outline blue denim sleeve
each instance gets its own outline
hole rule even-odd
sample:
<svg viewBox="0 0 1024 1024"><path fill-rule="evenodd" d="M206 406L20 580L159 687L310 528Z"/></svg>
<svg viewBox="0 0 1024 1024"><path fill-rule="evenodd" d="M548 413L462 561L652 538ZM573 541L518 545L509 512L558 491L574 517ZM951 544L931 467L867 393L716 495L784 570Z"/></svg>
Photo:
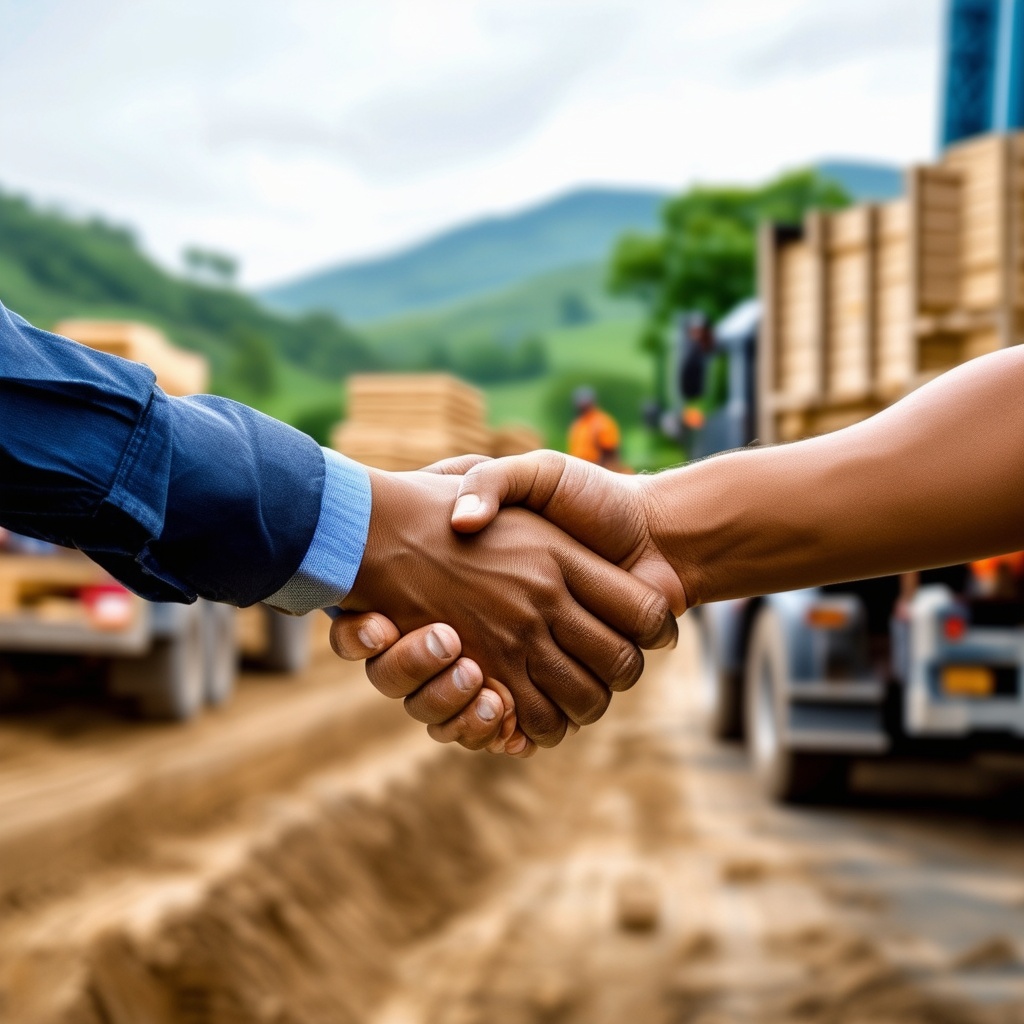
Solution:
<svg viewBox="0 0 1024 1024"><path fill-rule="evenodd" d="M300 614L316 608L327 608L339 604L347 595L355 581L365 547L370 518L371 494L369 476L365 467L329 449L322 449L327 467L318 521L311 543L297 572L279 591L265 599L265 603L282 610Z"/></svg>
<svg viewBox="0 0 1024 1024"><path fill-rule="evenodd" d="M244 606L279 592L303 565L321 517L326 469L325 455L312 439L288 426L237 403L209 395L172 399L159 390L148 367L94 351L33 327L0 305L0 525L20 533L83 550L138 594L153 600L190 602L198 596ZM364 531L365 509L357 503L351 511L352 538ZM363 549L356 543L348 557L359 559Z"/></svg>

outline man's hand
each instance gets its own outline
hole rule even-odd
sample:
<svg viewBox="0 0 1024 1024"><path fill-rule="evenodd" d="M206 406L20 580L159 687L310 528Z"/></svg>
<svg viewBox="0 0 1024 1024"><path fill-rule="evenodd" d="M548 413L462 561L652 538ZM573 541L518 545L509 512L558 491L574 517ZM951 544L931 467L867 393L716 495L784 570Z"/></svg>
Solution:
<svg viewBox="0 0 1024 1024"><path fill-rule="evenodd" d="M650 536L649 494L643 477L624 477L552 451L533 454L466 465L452 522L456 529L475 533L493 520L502 504L518 503L534 509L594 550L670 596L674 612L681 613L687 605L680 581ZM367 671L372 682L383 694L405 697L410 714L423 720L413 709L429 706L436 710L427 731L441 741L454 740L471 749L485 749L520 756L533 754L533 745L516 725L515 709L506 690L494 677L484 681L478 665L464 657L458 664L481 685L464 693L455 687L446 661L438 661L426 645L426 630L401 637L395 626L382 616L343 616L334 623L331 636L337 653L352 660L368 658ZM459 639L450 630L445 633L452 661L462 652ZM490 710L501 702L504 710L500 723ZM374 634L372 643L359 632L365 628Z"/></svg>
<svg viewBox="0 0 1024 1024"><path fill-rule="evenodd" d="M659 511L651 477L614 474L598 466L554 451L540 451L528 454L478 463L468 469L460 484L452 525L458 532L475 533L491 522L502 505L520 505L538 513L602 557L624 568L666 596L676 616L684 613L688 600L676 571L657 544L652 527Z"/></svg>
<svg viewBox="0 0 1024 1024"><path fill-rule="evenodd" d="M371 683L387 697L404 699L406 710L411 717L427 725L428 735L441 743L456 742L470 750L486 750L520 758L531 757L537 748L518 726L512 698L507 688L493 678L485 680L477 663L461 656L461 640L452 628L444 624L432 624L401 637L395 625L378 613L344 613L333 621L330 634L332 647L341 659L366 662L366 671Z"/></svg>
<svg viewBox="0 0 1024 1024"><path fill-rule="evenodd" d="M676 627L664 596L571 541L551 525L521 509L507 510L487 531L475 537L460 537L451 530L449 518L459 484L458 478L422 473L391 474L372 472L373 506L366 550L360 572L344 607L349 610L382 612L404 633L433 622L446 622L458 632L466 655L512 691L518 723L527 737L543 746L559 743L570 722L577 725L596 720L608 705L611 689L627 689L642 672L642 654L619 633L649 648L673 641Z"/></svg>

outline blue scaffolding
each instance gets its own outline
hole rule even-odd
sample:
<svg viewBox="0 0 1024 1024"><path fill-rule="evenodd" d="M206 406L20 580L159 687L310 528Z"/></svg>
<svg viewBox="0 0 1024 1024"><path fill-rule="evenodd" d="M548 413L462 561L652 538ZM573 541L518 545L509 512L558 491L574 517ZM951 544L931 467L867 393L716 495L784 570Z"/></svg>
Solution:
<svg viewBox="0 0 1024 1024"><path fill-rule="evenodd" d="M940 142L942 147L973 136L990 132L1006 132L1024 128L1024 0L949 0L946 28L943 94L944 99Z"/></svg>

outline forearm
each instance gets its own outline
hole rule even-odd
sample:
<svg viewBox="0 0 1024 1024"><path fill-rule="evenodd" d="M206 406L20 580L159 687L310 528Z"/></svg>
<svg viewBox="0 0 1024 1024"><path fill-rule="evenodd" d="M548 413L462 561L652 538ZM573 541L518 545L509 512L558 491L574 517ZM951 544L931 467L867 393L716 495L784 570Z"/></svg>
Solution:
<svg viewBox="0 0 1024 1024"><path fill-rule="evenodd" d="M353 470L351 485L325 489L325 457L312 439L245 406L217 397L168 398L155 384L153 372L145 366L104 354L36 328L0 307L0 526L84 551L132 589L153 600L189 601L198 596L243 605L273 596L282 607L299 612L344 597L361 554L369 505L358 485L366 473ZM316 557L314 538L325 502L333 493L331 533L352 558ZM332 575L334 587L321 585L324 574Z"/></svg>
<svg viewBox="0 0 1024 1024"><path fill-rule="evenodd" d="M650 479L651 533L681 579L689 605L953 563L1024 547L1024 348L1013 348L973 361L945 375L870 420L828 435L789 445L731 453Z"/></svg>

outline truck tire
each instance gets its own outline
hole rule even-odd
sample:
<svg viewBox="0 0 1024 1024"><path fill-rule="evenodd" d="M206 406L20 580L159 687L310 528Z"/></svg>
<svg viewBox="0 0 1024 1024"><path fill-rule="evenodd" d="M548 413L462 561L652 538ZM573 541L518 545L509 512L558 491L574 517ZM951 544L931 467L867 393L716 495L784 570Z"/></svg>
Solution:
<svg viewBox="0 0 1024 1024"><path fill-rule="evenodd" d="M116 659L112 666L111 688L115 693L132 697L137 711L144 719L168 721L185 721L195 716L203 707L206 699L203 618L200 607L195 605L183 609L180 628L170 635L155 638L149 652L142 657Z"/></svg>
<svg viewBox="0 0 1024 1024"><path fill-rule="evenodd" d="M205 702L211 706L219 706L231 696L235 687L239 659L236 632L236 610L230 606L209 602L202 602L202 612Z"/></svg>
<svg viewBox="0 0 1024 1024"><path fill-rule="evenodd" d="M25 693L25 686L18 672L9 657L0 656L0 711L16 706L21 700Z"/></svg>
<svg viewBox="0 0 1024 1024"><path fill-rule="evenodd" d="M778 613L768 604L759 610L753 626L745 673L745 717L747 742L754 772L760 787L774 801L784 803L820 802L841 797L847 788L850 762L846 756L824 752L795 751L787 747L786 728L787 715L786 690L790 672L786 639Z"/></svg>
<svg viewBox="0 0 1024 1024"><path fill-rule="evenodd" d="M264 605L264 627L266 631L266 641L265 654L261 660L261 666L270 671L286 673L299 673L309 664L311 648L310 635L312 616L308 615L299 617L280 613Z"/></svg>
<svg viewBox="0 0 1024 1024"><path fill-rule="evenodd" d="M714 740L725 741L742 739L744 728L742 708L743 681L737 673L723 669L717 657L711 631L712 627L706 615L699 613L696 617L697 623L700 700L708 733Z"/></svg>

